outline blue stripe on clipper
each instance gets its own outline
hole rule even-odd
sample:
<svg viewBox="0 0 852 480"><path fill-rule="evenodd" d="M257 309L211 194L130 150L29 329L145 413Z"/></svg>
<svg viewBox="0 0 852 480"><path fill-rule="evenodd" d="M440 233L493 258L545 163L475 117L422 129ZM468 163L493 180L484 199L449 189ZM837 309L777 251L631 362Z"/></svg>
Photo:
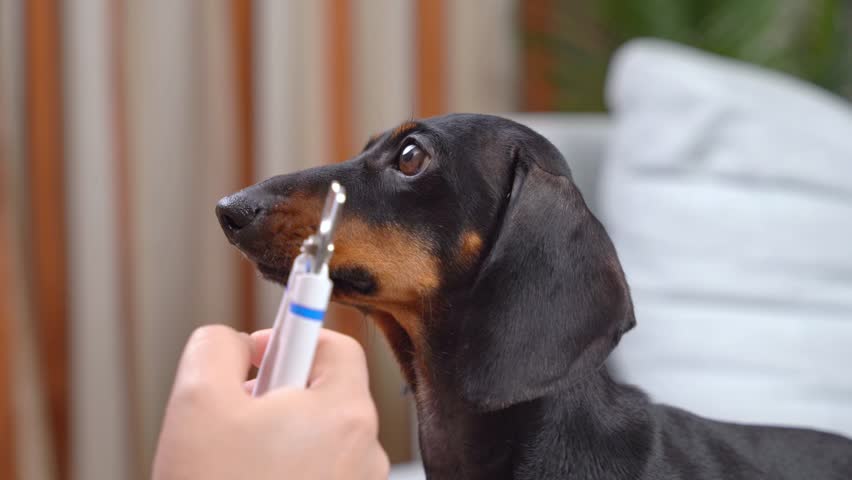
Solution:
<svg viewBox="0 0 852 480"><path fill-rule="evenodd" d="M290 308L291 313L307 319L318 321L322 321L324 317L325 311L313 309L302 305L291 303Z"/></svg>

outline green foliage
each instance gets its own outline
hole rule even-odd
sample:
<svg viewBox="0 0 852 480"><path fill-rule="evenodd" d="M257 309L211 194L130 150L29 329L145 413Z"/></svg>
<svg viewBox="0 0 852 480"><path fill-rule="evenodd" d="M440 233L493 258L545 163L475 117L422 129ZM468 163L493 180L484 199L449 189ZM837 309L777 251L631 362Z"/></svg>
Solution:
<svg viewBox="0 0 852 480"><path fill-rule="evenodd" d="M848 0L553 0L552 26L545 31L527 31L523 37L526 49L542 49L555 61L548 78L557 92L555 110L598 111L604 108L602 92L608 59L617 47L631 38L650 37L668 39L722 55L750 62L789 73L846 96L852 96L852 1Z"/></svg>

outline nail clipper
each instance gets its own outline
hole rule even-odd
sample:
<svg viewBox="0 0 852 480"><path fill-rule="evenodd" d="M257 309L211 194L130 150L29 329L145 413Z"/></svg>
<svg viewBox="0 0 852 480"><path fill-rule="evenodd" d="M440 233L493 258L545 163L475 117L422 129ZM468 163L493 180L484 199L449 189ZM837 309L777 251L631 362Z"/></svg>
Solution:
<svg viewBox="0 0 852 480"><path fill-rule="evenodd" d="M328 263L334 251L333 237L346 196L345 189L335 180L331 185L327 195L318 231L303 242L300 255L294 260L276 317L268 346L261 363L253 393L257 397L275 388L284 387L306 388L319 336L334 284L329 280Z"/></svg>

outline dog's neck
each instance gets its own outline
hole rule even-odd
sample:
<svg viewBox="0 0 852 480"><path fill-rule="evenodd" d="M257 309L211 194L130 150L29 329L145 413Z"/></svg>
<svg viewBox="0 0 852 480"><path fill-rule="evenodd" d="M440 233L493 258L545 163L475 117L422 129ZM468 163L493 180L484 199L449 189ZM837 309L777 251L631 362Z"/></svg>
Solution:
<svg viewBox="0 0 852 480"><path fill-rule="evenodd" d="M442 371L436 371L444 352L433 350L425 338L412 338L406 333L415 322L436 322L438 319L410 318L413 314L400 310L392 314L373 312L371 316L386 336L414 393L419 424L420 445L425 469L430 480L465 479L607 478L604 470L611 468L623 473L640 469L642 464L620 465L612 458L629 457L618 454L626 449L632 452L651 448L652 434L645 396L637 390L617 384L603 368L565 389L548 396L517 404L492 412L480 412L463 400ZM562 465L560 472L543 471L555 465ZM642 455L632 455L627 461L634 462ZM566 478L565 471L573 472Z"/></svg>
<svg viewBox="0 0 852 480"><path fill-rule="evenodd" d="M609 478L605 475L607 470L629 474L618 478L634 478L628 473L641 471L643 463L635 461L642 449L650 453L652 437L647 410L635 406L648 404L639 391L616 384L605 371L600 371L562 392L519 404L494 412L476 412L450 392L437 385L426 388L421 384L416 394L421 446L425 468L430 479L482 479ZM618 455L624 451L636 452L635 456ZM560 465L558 472L545 469ZM618 464L620 456L625 458L623 466Z"/></svg>

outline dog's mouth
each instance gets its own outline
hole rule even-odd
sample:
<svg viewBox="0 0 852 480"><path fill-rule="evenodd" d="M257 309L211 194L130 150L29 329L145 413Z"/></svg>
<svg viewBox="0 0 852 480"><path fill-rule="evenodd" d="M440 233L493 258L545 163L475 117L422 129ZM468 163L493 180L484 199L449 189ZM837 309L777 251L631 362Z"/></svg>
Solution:
<svg viewBox="0 0 852 480"><path fill-rule="evenodd" d="M349 297L355 296L362 297L368 297L374 295L378 290L378 283L375 277L368 269L358 266L339 266L330 268L329 276L334 284L334 296L338 298L342 296ZM279 266L261 262L255 262L263 278L281 285L286 285L291 269L292 259L281 262Z"/></svg>

